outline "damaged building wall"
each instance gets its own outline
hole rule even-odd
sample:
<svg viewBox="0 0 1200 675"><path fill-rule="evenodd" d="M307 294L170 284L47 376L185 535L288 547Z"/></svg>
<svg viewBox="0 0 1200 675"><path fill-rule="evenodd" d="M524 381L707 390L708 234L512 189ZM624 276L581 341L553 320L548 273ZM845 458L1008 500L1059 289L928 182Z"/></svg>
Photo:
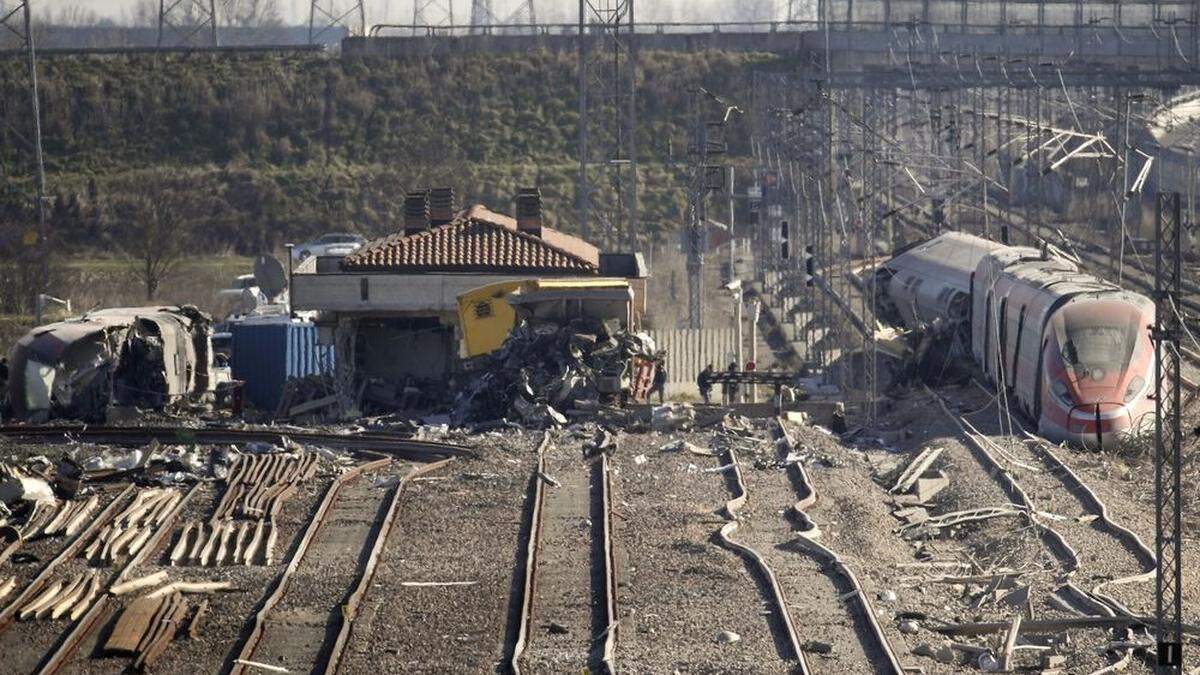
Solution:
<svg viewBox="0 0 1200 675"><path fill-rule="evenodd" d="M409 318L380 318L362 319L357 322L355 358L356 367L364 374L399 384L409 377L432 379L442 379L451 371L453 357L456 352L454 327L441 322L438 317L413 317Z"/></svg>

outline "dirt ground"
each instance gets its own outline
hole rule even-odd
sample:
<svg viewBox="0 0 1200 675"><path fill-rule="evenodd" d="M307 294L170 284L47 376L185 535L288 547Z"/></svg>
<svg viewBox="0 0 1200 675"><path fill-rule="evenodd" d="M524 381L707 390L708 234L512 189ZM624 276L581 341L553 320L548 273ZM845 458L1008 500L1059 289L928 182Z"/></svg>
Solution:
<svg viewBox="0 0 1200 675"><path fill-rule="evenodd" d="M836 553L857 577L887 640L902 664L938 674L977 671L1001 654L1003 633L949 638L936 629L949 624L1072 617L1078 609L1061 591L1068 581L1087 591L1136 569L1136 560L1092 527L1086 512L1054 491L1054 474L1011 473L1044 513L1007 515L914 534L896 514L902 497L889 491L908 463L927 447L943 449L933 468L949 476L950 485L925 504L929 517L1013 504L1013 496L928 393L913 391L897 399L877 424L840 438L818 426L788 423L794 447L784 451L772 441L772 420L754 421L737 454L748 497L735 539L760 551L779 581L814 672L885 672L875 638L847 601L849 588L805 551L789 509L801 496L785 471L788 462L801 461L819 497L805 513L820 529L819 543ZM617 581L616 665L623 672L791 672L796 665L762 571L745 556L722 545L717 533L730 520L725 506L738 490L723 450L729 434L718 426L694 431L617 433L610 459ZM399 501L398 516L349 636L342 672L505 672L513 643L530 500L541 432L513 429L453 438L477 451L479 458L456 461L410 484ZM237 591L214 595L199 637L173 641L154 670L166 673L220 672L236 655L257 610L289 561L300 535L339 468L327 462L285 505L274 565L171 568L161 551L130 573L133 577L165 569L173 580L230 580ZM551 622L564 625L569 654L584 654L595 638L595 590L588 573L592 512L578 512L575 540L569 527L545 534L545 585L536 596L527 671L558 672L551 642ZM1153 542L1153 503L1147 499L1145 469L1113 456L1060 449L1059 455L1106 504L1113 520ZM1063 655L1065 673L1088 673L1117 661L1110 641L1149 638L1100 628L1022 636L1014 658L1017 667L1039 667L1044 654ZM18 621L0 630L8 672L30 672L71 628L70 621ZM94 645L112 628L108 617L69 660L69 672L108 673L127 669L129 658L99 657ZM975 388L940 392L989 435L998 423L986 394ZM332 587L294 596L292 612L340 598L354 581L345 564L336 575L303 582ZM30 558L0 563L0 578L13 573L23 585L63 544L49 538L29 545ZM208 517L220 496L221 483L201 484L173 526L172 543L186 520ZM1152 581L1123 585L1113 595L1137 613L1151 608ZM398 463L361 481L376 501L410 466ZM557 462L578 461L581 442L560 431ZM1047 525L1078 553L1077 570L1051 546ZM2 455L11 462L55 449L5 444ZM1185 565L1185 598L1194 598L1200 581L1193 565ZM1136 652L1125 672L1152 672L1144 652ZM344 551L351 561L360 554L359 533ZM1200 664L1200 647L1188 645L1187 663ZM547 592L571 599L557 611ZM578 607L576 620L561 608ZM581 491L593 479L585 471Z"/></svg>

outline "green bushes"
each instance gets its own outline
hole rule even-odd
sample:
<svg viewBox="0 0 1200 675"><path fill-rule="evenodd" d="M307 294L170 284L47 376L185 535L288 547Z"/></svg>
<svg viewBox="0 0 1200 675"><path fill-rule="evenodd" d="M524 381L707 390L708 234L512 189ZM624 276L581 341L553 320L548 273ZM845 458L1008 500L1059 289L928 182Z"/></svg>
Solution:
<svg viewBox="0 0 1200 675"><path fill-rule="evenodd" d="M319 55L50 58L41 61L44 136L51 193L79 205L77 217L65 212L54 222L57 239L68 250L108 247L110 239L94 223L106 221L105 205L142 183L180 172L189 177L188 185L222 204L198 234L209 246L246 253L334 228L379 234L395 227L405 189L429 184L453 184L461 198L507 210L516 186L542 182L551 221L570 230L573 212L577 113L575 55L543 53L498 56L470 55L412 60L341 61ZM749 101L752 68L785 66L777 57L729 53L645 53L639 97L642 217L652 233L675 227L682 216L682 186L669 162L686 144L687 83L698 82L737 101ZM0 60L0 118L21 120L25 111L24 74L19 59ZM13 131L0 126L0 166L21 177L28 154ZM28 218L28 210L14 189L0 193L0 220ZM748 122L730 138L734 159L748 155Z"/></svg>

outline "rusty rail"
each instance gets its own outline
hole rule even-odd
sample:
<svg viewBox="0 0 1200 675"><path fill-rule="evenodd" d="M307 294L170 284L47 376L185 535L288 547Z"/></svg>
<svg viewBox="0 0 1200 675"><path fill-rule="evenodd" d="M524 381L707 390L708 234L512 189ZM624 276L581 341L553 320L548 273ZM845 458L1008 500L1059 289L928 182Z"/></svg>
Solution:
<svg viewBox="0 0 1200 675"><path fill-rule="evenodd" d="M331 675L337 672L362 600L370 586L381 554L386 544L398 512L400 499L405 489L414 479L435 471L454 461L453 457L438 462L414 468L399 481L393 491L384 517L376 534L368 557L350 594L341 606L338 619L340 624L337 636L331 648L322 672Z"/></svg>
<svg viewBox="0 0 1200 675"><path fill-rule="evenodd" d="M95 535L103 526L117 514L117 506L134 491L132 483L121 492L69 543L31 580L24 591L13 599L0 613L0 633L11 625L18 609L43 587L50 576L63 562L73 557L88 539Z"/></svg>
<svg viewBox="0 0 1200 675"><path fill-rule="evenodd" d="M321 527L337 494L345 483L365 472L384 467L391 463L391 459L381 459L357 465L333 480L303 534L287 567L277 578L274 587L256 614L253 625L234 661L229 668L230 675L242 675L246 670L246 666L238 661L249 661L263 636L267 617L283 597L292 576L297 569L313 539Z"/></svg>
<svg viewBox="0 0 1200 675"><path fill-rule="evenodd" d="M550 432L546 430L537 450L538 461L533 480L533 492L523 569L523 583L521 589L521 607L518 619L518 632L512 647L508 665L510 672L519 675L521 671L519 662L527 646L532 618L532 608L535 591L538 547L539 546L545 490L545 452L550 443Z"/></svg>
<svg viewBox="0 0 1200 675"><path fill-rule="evenodd" d="M725 510L730 520L719 529L718 536L724 546L751 559L758 567L760 571L767 580L776 612L784 627L788 643L797 661L797 670L800 675L807 675L812 672L801 644L782 588L773 571L758 551L733 539L732 535L740 528L740 519L737 512L746 502L748 495L735 452L732 448L728 448L726 455L733 471L739 492L726 501Z"/></svg>
<svg viewBox="0 0 1200 675"><path fill-rule="evenodd" d="M143 445L153 440L170 444L225 444L255 442L282 444L286 441L354 451L371 451L416 461L427 461L454 456L477 456L470 448L447 443L413 439L397 433L368 431L349 434L343 434L290 429L250 429L172 426L127 427L76 425L2 425L0 429L0 437L17 438L31 442L87 442L120 445Z"/></svg>
<svg viewBox="0 0 1200 675"><path fill-rule="evenodd" d="M607 454L602 454L599 469L602 474L601 479L592 483L598 485L599 497L603 511L602 525L603 537L602 545L605 589L604 587L606 619L605 639L603 643L601 661L604 671L610 675L616 672L615 661L615 649L619 624L617 613L617 578L612 531L612 493L610 467Z"/></svg>
<svg viewBox="0 0 1200 675"><path fill-rule="evenodd" d="M37 671L38 675L52 675L60 670L92 631L105 622L100 620L110 615L112 611L109 607L108 590L114 584L126 580L133 569L158 550L172 530L178 516L199 488L199 482L192 485L161 522L155 532L143 547L127 561L98 596L91 608L78 620L72 629L44 660Z"/></svg>
<svg viewBox="0 0 1200 675"><path fill-rule="evenodd" d="M859 606L860 613L866 621L871 630L877 648L885 657L887 666L894 675L904 675L905 671L897 653L878 621L876 613L861 584L851 568L834 551L815 540L819 533L818 527L805 510L816 503L818 498L816 490L803 465L799 462L794 462L788 465L788 470L793 472L804 494L793 507L793 511L799 520L807 524L808 528L800 533L799 543L839 573L854 590L854 599ZM794 443L787 431L782 419L777 417L776 422L780 436L789 451L794 447Z"/></svg>

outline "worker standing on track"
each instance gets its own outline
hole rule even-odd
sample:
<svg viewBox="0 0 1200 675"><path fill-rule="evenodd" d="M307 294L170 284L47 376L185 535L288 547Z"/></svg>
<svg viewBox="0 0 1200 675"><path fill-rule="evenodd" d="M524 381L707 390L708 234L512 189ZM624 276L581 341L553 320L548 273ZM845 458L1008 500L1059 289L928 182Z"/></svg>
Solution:
<svg viewBox="0 0 1200 675"><path fill-rule="evenodd" d="M724 384L724 390L726 402L730 404L738 402L738 384L734 381L729 381ZM738 373L738 363L735 361L729 364L727 368L727 372L732 375Z"/></svg>
<svg viewBox="0 0 1200 675"><path fill-rule="evenodd" d="M713 365L710 363L700 372L697 378L697 383L700 394L705 404L710 403L710 396L712 388L712 377L714 370Z"/></svg>
<svg viewBox="0 0 1200 675"><path fill-rule="evenodd" d="M652 386L647 395L647 401L651 398L655 392L657 392L660 405L664 402L665 388L667 377L665 354L660 354L655 363L656 366L653 378Z"/></svg>

